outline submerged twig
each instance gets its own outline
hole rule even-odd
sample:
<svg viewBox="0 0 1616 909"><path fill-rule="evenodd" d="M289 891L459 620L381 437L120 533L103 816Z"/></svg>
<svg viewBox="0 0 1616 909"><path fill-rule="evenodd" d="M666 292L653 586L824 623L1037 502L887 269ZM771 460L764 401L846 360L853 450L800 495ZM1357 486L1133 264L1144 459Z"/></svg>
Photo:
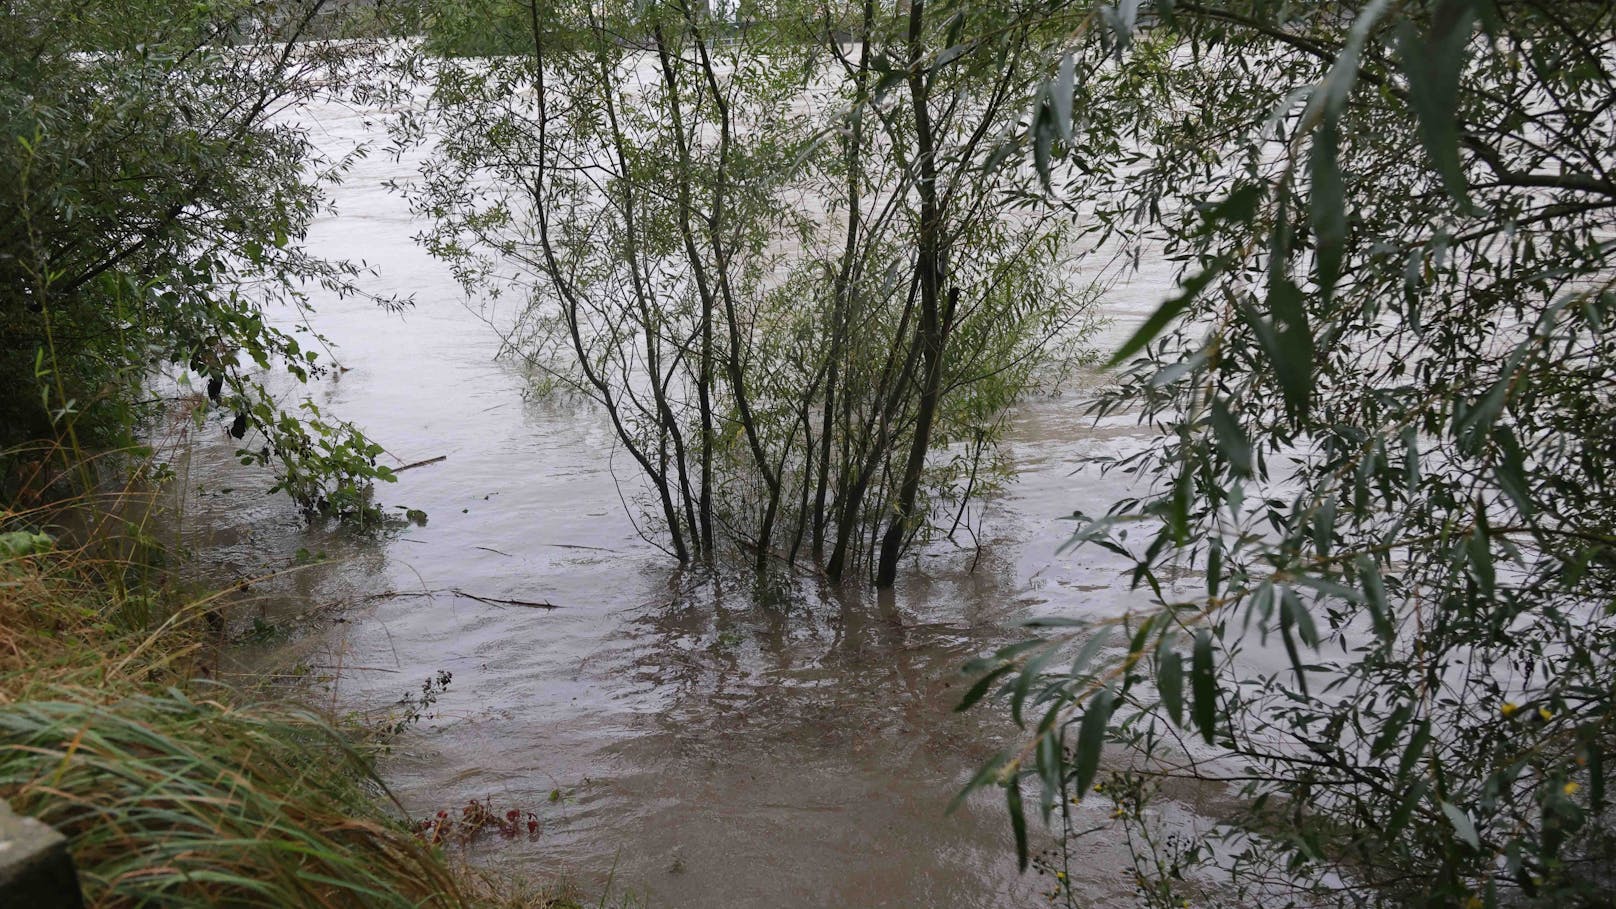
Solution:
<svg viewBox="0 0 1616 909"><path fill-rule="evenodd" d="M458 588L454 588L447 591L451 594L491 605L504 606L512 606L553 610L561 607L548 602L494 597L487 597L471 593Z"/></svg>
<svg viewBox="0 0 1616 909"><path fill-rule="evenodd" d="M446 460L447 456L444 455L414 462L392 469L392 473L396 473L415 468L434 464Z"/></svg>

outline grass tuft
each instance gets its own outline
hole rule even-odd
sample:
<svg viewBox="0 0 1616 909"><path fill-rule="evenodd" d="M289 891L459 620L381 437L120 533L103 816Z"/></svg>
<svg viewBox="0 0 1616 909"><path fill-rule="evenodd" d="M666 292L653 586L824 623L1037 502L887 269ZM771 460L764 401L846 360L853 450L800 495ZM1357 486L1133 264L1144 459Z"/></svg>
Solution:
<svg viewBox="0 0 1616 909"><path fill-rule="evenodd" d="M154 583L148 570L111 555L104 542L75 549L41 537L38 512L0 512L0 534L15 533L0 550L0 799L67 834L89 906L434 907L562 907L574 904L540 888L521 892L491 887L482 875L416 835L373 769L367 737L296 703L247 700L243 693L201 677L217 640L211 635L222 595L185 596Z"/></svg>

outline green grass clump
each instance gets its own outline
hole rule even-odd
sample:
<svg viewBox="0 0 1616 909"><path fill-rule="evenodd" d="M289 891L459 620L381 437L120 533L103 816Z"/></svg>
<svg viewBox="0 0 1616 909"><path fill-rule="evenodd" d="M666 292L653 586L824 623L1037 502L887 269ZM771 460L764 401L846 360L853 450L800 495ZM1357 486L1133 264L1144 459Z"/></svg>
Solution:
<svg viewBox="0 0 1616 909"><path fill-rule="evenodd" d="M245 694L201 678L210 650L207 615L218 606L217 597L187 598L123 582L131 573L115 561L17 539L0 557L0 794L20 813L39 818L68 835L89 906L446 907L510 905L411 831L355 738L309 709L291 703L250 701ZM0 513L0 532L28 524L15 513ZM553 906L549 897L536 897L523 905Z"/></svg>
<svg viewBox="0 0 1616 909"><path fill-rule="evenodd" d="M439 856L397 824L378 814L363 787L373 783L368 762L317 716L274 705L231 706L227 701L193 697L177 687L157 694L129 694L102 701L102 693L62 687L47 698L0 705L0 789L19 811L43 820L69 836L91 904L102 905L420 906L463 906L456 883Z"/></svg>

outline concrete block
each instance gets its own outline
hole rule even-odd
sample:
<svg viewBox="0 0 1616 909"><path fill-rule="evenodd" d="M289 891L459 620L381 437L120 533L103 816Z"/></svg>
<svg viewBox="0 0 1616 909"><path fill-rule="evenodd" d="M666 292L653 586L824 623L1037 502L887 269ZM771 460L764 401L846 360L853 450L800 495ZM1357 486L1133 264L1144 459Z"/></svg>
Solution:
<svg viewBox="0 0 1616 909"><path fill-rule="evenodd" d="M33 819L16 815L4 799L0 799L0 909L82 909L84 904L76 873L65 837L47 825Z"/></svg>

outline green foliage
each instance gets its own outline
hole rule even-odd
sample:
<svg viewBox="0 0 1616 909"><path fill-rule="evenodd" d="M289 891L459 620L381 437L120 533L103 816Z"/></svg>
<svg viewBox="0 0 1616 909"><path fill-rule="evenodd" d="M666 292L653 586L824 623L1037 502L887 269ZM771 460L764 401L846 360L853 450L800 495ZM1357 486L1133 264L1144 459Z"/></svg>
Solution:
<svg viewBox="0 0 1616 909"><path fill-rule="evenodd" d="M0 791L20 810L68 834L86 892L96 905L249 906L456 906L465 903L439 857L397 822L379 815L364 785L375 782L368 763L338 733L312 714L264 705L233 706L173 689L163 694L131 695L103 705L70 688L51 698L0 706Z"/></svg>
<svg viewBox="0 0 1616 909"><path fill-rule="evenodd" d="M486 57L531 54L532 33L528 3L523 0L439 0L424 5L422 33L427 50L437 57Z"/></svg>
<svg viewBox="0 0 1616 909"><path fill-rule="evenodd" d="M126 445L154 404L151 378L161 369L179 367L204 384L248 458L280 466L286 490L307 507L347 513L360 487L384 476L371 464L370 445L349 425L288 418L262 382L276 365L301 382L320 376L319 341L272 325L271 308L307 309L309 288L353 295L360 265L312 257L299 242L323 203L322 181L338 177L349 162L323 160L303 132L277 116L288 106L338 90L367 64L369 50L363 42L313 43L301 39L336 27L324 2L261 5L243 0L184 5L150 2L90 5L34 0L9 6L0 28L0 331L0 450L44 438L93 449Z"/></svg>
<svg viewBox="0 0 1616 909"><path fill-rule="evenodd" d="M1609 899L1610 819L1607 758L1616 739L1612 661L1616 653L1616 510L1612 509L1616 293L1610 278L1616 222L1616 62L1609 45L1616 12L1609 4L1497 4L1483 0L1300 4L1180 2L1058 5L1029 14L1071 22L1077 38L1054 51L1025 144L1053 190L1090 202L1096 236L1155 247L1182 268L1179 288L1117 354L1118 383L1095 400L1098 415L1129 414L1163 431L1144 452L1098 459L1096 470L1139 478L1107 515L1089 516L1074 541L1124 557L1146 606L1116 621L1128 643L1067 665L1049 655L1081 647L1091 630L1044 636L975 665L1031 733L1020 757L976 784L1031 785L1049 806L1085 796L1099 729L1132 752L1112 820L1134 845L1141 901L1149 905L1592 905ZM1237 808L1197 843L1167 848L1149 801L1182 779L1238 795Z"/></svg>
<svg viewBox="0 0 1616 909"><path fill-rule="evenodd" d="M366 732L334 725L312 711L197 679L213 659L207 639L218 623L225 593L192 599L167 588L147 566L115 551L140 542L102 539L86 548L54 543L42 534L16 531L0 534L0 795L21 813L43 820L67 835L89 906L450 907L472 905L440 853L415 834L397 814L373 768ZM0 528L44 519L52 524L104 520L105 498L74 504L90 514L0 512ZM110 514L139 507L135 501L119 501Z"/></svg>
<svg viewBox="0 0 1616 909"><path fill-rule="evenodd" d="M807 554L835 577L894 560L915 541L968 528L967 504L999 481L998 440L1006 407L1038 386L1087 333L1092 296L1073 281L1065 220L1037 195L1034 174L981 168L1008 107L1039 75L1021 33L961 56L923 85L907 85L902 59L947 51L965 14L985 29L1011 21L1000 11L959 3L916 18L873 4L749 3L731 21L697 3L529 4L527 55L475 60L420 57L412 74L433 80L432 117L411 114L400 123L405 137L435 143L412 198L432 223L424 242L490 301L516 287L526 298L506 338L509 353L600 404L649 483L648 530L678 558L712 560L725 545L750 551L758 566ZM871 38L860 52L840 41L831 26L861 29Z"/></svg>
<svg viewBox="0 0 1616 909"><path fill-rule="evenodd" d="M7 531L0 534L0 559L8 559L19 558L48 552L55 542L51 536L44 533L24 531Z"/></svg>

